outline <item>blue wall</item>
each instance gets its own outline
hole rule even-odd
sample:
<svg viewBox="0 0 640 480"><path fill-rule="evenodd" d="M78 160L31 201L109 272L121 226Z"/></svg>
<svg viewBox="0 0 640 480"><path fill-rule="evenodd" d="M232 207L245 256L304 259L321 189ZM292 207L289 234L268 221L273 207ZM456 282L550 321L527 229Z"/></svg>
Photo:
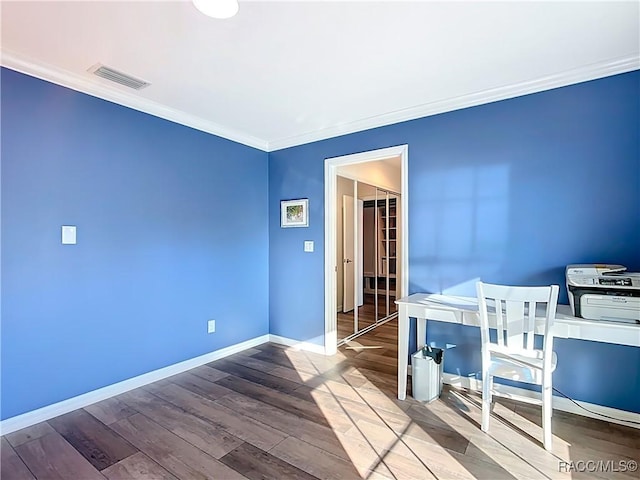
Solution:
<svg viewBox="0 0 640 480"><path fill-rule="evenodd" d="M277 151L270 154L270 333L305 341L324 335L323 231L324 159L401 144L409 144L410 292L442 292L475 295L474 282L479 278L489 282L527 285L556 283L562 286L560 303L568 303L564 282L564 267L571 263L618 263L640 272L640 72L636 71L554 90L406 122ZM577 399L640 412L640 349L575 341L558 341L559 364L556 386ZM312 221L309 229L280 229L277 220L280 199L309 197ZM445 363L445 371L467 375L480 371L479 361L470 350L476 342L468 342L468 348L461 344ZM470 334L433 322L427 335L453 344ZM316 253L302 254L303 239L316 241ZM620 385L628 388L619 396Z"/></svg>
<svg viewBox="0 0 640 480"><path fill-rule="evenodd" d="M233 344L268 333L268 154L236 143L3 69L1 106L2 122L2 298L1 365L3 419ZM78 225L78 245L61 245L60 228L63 224ZM216 334L207 335L206 320L217 319Z"/></svg>
<svg viewBox="0 0 640 480"><path fill-rule="evenodd" d="M251 148L3 69L1 106L2 286L1 377L3 419L266 333L322 344L324 328L324 158L409 143L410 290L469 294L474 280L523 284L563 283L566 263L612 262L640 271L640 71L357 133L267 154ZM559 339L556 386L578 399L640 412L640 349ZM427 335L439 343L457 343L445 360L445 371L473 376L479 370L475 334L463 327L432 322ZM280 229L279 200L310 198L310 228ZM78 245L60 245L60 225L78 225ZM217 333L206 335L206 319L217 319ZM303 253L303 240L315 240L315 253Z"/></svg>

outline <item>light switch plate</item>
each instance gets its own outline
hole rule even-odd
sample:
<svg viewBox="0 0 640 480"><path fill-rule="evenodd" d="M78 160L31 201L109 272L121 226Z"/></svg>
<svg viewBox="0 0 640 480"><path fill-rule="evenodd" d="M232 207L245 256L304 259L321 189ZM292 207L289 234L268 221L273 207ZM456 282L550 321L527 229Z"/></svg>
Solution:
<svg viewBox="0 0 640 480"><path fill-rule="evenodd" d="M304 241L304 252L313 252L314 250L314 242L312 241Z"/></svg>
<svg viewBox="0 0 640 480"><path fill-rule="evenodd" d="M210 333L214 333L215 331L215 320L208 320L208 328L207 332Z"/></svg>
<svg viewBox="0 0 640 480"><path fill-rule="evenodd" d="M76 226L62 225L62 244L76 244Z"/></svg>

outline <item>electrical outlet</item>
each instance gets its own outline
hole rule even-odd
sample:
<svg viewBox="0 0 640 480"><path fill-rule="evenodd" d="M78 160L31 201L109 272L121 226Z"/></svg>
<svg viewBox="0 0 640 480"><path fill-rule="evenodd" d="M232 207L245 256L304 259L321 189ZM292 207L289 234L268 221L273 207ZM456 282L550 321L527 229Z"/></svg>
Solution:
<svg viewBox="0 0 640 480"><path fill-rule="evenodd" d="M215 331L215 320L208 320L208 333L214 333Z"/></svg>

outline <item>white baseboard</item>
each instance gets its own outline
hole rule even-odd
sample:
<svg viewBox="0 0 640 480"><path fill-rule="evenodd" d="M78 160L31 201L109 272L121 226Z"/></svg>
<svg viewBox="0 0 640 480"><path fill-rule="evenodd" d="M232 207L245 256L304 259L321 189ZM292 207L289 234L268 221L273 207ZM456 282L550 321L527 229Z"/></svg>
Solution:
<svg viewBox="0 0 640 480"><path fill-rule="evenodd" d="M269 336L269 341L275 343L282 345L288 346L298 350L302 350L320 354L325 355L325 349L324 345L313 343L313 340L320 340L324 343L324 337L317 337L309 340L312 341L303 342L296 340L271 334Z"/></svg>
<svg viewBox="0 0 640 480"><path fill-rule="evenodd" d="M171 376L265 343L271 342L324 355L325 351L324 346L308 342L303 342L275 335L267 334L150 372L50 405L0 421L0 435L5 435L75 410ZM553 396L554 409L611 422L640 429L640 425L628 422L640 422L640 414L580 401L579 403L597 414L588 412L578 407L566 398ZM482 382L474 378L444 373L443 382L452 386L481 391ZM498 384L496 388L502 396L534 399L539 394L530 390ZM602 418L598 414L606 415L614 418ZM407 367L411 375L411 366Z"/></svg>
<svg viewBox="0 0 640 480"><path fill-rule="evenodd" d="M553 395L553 408L557 410L628 426L634 428L640 429L640 424L628 423L631 422L640 422L640 414L636 413L581 401L577 402L594 413L592 413L580 408L568 399L564 397ZM540 399L540 394L537 392L521 388L494 383L494 387L499 396L510 398L517 398L524 401L534 401ZM463 377L453 374L443 373L443 382L453 386L481 392L482 388L482 381L472 377ZM599 414L607 416L602 418Z"/></svg>
<svg viewBox="0 0 640 480"><path fill-rule="evenodd" d="M144 374L53 404L0 421L0 435L4 435L36 424L69 412L126 392L131 390L231 355L247 349L270 341L270 335L266 334L261 336L233 345Z"/></svg>

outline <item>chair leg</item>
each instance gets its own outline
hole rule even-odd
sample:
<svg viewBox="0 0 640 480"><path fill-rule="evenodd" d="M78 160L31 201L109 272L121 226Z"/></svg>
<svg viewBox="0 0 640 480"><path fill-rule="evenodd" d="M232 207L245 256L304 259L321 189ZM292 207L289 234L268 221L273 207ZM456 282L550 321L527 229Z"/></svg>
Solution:
<svg viewBox="0 0 640 480"><path fill-rule="evenodd" d="M553 410L552 401L552 388L550 384L543 385L542 394L542 409L543 443L545 450L552 450L552 414Z"/></svg>
<svg viewBox="0 0 640 480"><path fill-rule="evenodd" d="M483 372L482 400L482 417L481 428L483 432L489 432L489 423L491 410L492 398L492 385L493 377L488 374L488 372Z"/></svg>

